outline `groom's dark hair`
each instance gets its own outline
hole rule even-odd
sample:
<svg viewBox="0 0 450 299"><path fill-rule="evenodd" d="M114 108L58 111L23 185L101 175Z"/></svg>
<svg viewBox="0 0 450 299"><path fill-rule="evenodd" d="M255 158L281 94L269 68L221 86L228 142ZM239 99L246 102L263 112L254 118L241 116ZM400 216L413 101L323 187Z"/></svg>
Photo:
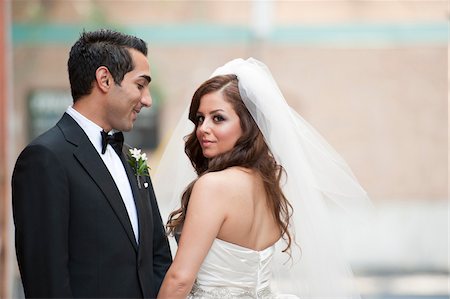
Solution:
<svg viewBox="0 0 450 299"><path fill-rule="evenodd" d="M72 47L70 53L68 61L68 68L69 78L73 100L75 102L81 97L91 93L96 74L96 70L101 66L107 67L114 80L115 84L120 85L126 73L131 71L135 68L129 49L134 49L147 56L147 45L142 39L115 31L107 29L102 29L89 32L83 31L80 37Z"/></svg>

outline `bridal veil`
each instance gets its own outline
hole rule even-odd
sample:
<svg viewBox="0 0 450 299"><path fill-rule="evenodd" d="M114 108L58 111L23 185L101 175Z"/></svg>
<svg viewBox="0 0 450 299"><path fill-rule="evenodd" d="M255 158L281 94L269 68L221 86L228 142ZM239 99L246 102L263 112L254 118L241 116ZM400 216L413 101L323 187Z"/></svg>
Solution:
<svg viewBox="0 0 450 299"><path fill-rule="evenodd" d="M316 298L360 298L353 285L353 274L341 251L333 220L330 214L330 207L343 209L349 217L363 218L370 204L367 194L360 185L345 162L298 113L288 105L267 67L255 58L233 60L215 70L211 77L218 75L235 74L238 79L240 94L247 108L256 122L278 164L282 165L285 171L282 181L282 190L294 209L290 228L296 244L291 246L292 258L281 251L286 247L283 240L278 241L273 268L274 277L273 292L294 294L303 299ZM184 137L193 131L193 125L188 119L188 106L172 135L163 155L154 179L155 190L163 219L167 222L168 214L179 206L183 190L196 176L194 169L184 152Z"/></svg>

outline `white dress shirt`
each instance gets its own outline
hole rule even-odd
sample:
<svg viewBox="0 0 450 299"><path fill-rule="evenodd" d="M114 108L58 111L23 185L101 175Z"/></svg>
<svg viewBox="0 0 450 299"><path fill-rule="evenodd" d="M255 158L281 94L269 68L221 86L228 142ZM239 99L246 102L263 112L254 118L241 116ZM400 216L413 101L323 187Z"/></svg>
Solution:
<svg viewBox="0 0 450 299"><path fill-rule="evenodd" d="M137 213L131 187L124 166L116 152L110 144L107 145L105 154L101 154L102 148L102 139L101 134L102 128L75 110L72 106L69 106L66 112L68 114L76 121L86 134L90 141L97 151L110 173L119 191L129 216L135 236L136 242L138 242L139 231Z"/></svg>

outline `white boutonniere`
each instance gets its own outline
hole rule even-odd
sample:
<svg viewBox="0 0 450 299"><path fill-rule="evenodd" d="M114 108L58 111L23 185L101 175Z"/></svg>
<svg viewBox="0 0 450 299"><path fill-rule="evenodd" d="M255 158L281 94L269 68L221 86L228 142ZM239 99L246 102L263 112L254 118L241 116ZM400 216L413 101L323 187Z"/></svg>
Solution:
<svg viewBox="0 0 450 299"><path fill-rule="evenodd" d="M139 189L140 187L141 189L141 177L144 176L149 176L149 171L150 167L146 164L148 159L146 153L141 153L141 149L132 148L134 149L129 149L128 158L128 162L129 164L132 168L137 179ZM145 187L149 186L145 183Z"/></svg>

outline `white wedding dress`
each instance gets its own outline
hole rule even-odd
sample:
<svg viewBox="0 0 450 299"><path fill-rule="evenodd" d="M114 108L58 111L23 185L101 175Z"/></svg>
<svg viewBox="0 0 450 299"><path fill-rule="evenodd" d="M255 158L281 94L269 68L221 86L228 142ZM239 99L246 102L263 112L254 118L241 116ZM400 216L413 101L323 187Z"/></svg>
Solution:
<svg viewBox="0 0 450 299"><path fill-rule="evenodd" d="M261 251L257 251L228 242L216 238L213 243L199 270L196 281L188 298L193 299L205 299L218 298L222 299L241 298L253 298L264 299L275 298L279 299L284 298L299 298L293 295L288 295L274 294L270 287L272 275L272 265L275 248L275 244Z"/></svg>
<svg viewBox="0 0 450 299"><path fill-rule="evenodd" d="M267 67L261 62L252 58L246 60L235 59L216 69L211 76L230 74L235 74L239 81L239 92L246 107L253 117L277 163L283 166L282 191L292 206L293 212L289 227L293 241L291 248L291 258L281 251L288 245L282 242L261 251L254 250L216 239L213 244L199 271L197 280L189 296L193 299L212 298L247 298L360 299L360 295L354 286L352 272L340 248L337 230L344 224L356 225L360 226L370 222L371 204L367 194L361 186L346 163L319 134L293 109L289 106ZM187 185L198 176L184 151L184 137L192 132L194 125L188 119L189 105L175 129L163 155L155 175L154 184L159 206L165 223L170 213L179 208L181 196ZM338 208L330 215L329 207ZM280 295L286 293L296 295Z"/></svg>

